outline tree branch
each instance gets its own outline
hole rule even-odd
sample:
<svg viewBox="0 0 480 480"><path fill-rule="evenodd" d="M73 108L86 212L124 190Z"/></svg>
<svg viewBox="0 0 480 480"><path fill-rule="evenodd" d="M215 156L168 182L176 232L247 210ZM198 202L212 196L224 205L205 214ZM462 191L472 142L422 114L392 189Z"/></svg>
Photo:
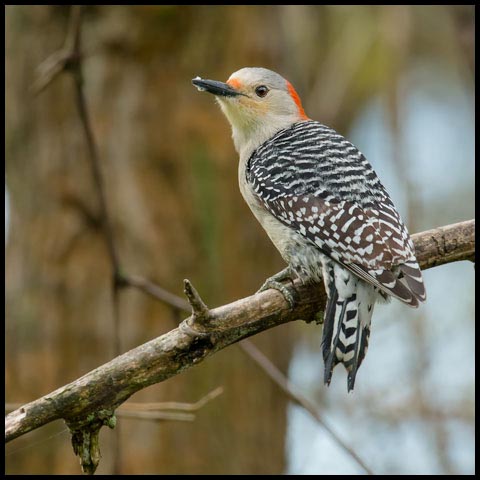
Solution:
<svg viewBox="0 0 480 480"><path fill-rule="evenodd" d="M466 260L475 261L475 219L440 227L417 234L411 236L415 244L416 256L418 261L422 269L426 269L461 260Z"/></svg>
<svg viewBox="0 0 480 480"><path fill-rule="evenodd" d="M299 299L298 305L292 310L281 294L275 290L268 290L208 311L208 325L202 324L202 332L197 332L190 316L176 328L116 358L63 387L10 413L5 419L5 438L7 442L50 422L62 417L72 429L94 422L109 424L115 409L136 392L150 385L161 382L197 364L218 351L243 339L284 323L300 319L307 321L313 320L317 311L325 306L325 293L322 285L296 285ZM423 269L461 260L473 260L475 252L475 219L419 233L412 236L417 249L418 259Z"/></svg>

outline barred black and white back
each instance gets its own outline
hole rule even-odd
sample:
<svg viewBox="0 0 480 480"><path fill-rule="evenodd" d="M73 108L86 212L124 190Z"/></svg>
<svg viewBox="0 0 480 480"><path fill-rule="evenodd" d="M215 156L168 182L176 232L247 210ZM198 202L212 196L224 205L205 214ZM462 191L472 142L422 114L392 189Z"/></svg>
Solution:
<svg viewBox="0 0 480 480"><path fill-rule="evenodd" d="M368 346L371 318L376 301L392 296L413 307L427 299L421 273L415 257L414 247L407 230L386 191L369 163L356 147L332 129L311 120L296 123L278 133L254 151L250 157L245 172L247 182L258 200L274 218L287 228L290 241L277 248L299 277L305 281L317 281L323 277L328 298L324 319L323 340L323 353L325 364L325 383L330 383L333 367L341 362L348 371L348 390L353 389L356 373L365 355Z"/></svg>

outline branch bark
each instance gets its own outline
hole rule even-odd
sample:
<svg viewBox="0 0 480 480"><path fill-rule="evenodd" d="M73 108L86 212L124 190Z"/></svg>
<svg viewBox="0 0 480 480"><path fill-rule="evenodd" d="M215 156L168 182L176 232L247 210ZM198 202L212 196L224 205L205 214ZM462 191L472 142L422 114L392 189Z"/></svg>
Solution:
<svg viewBox="0 0 480 480"><path fill-rule="evenodd" d="M281 324L300 319L310 322L325 304L326 296L322 285L296 285L299 301L297 306L292 311L281 294L275 290L268 290L217 308L206 311L198 303L194 306L208 317L208 322L194 322L195 314L187 318L176 328L110 361L69 384L43 397L25 405L5 417L5 438L7 442L57 419L63 418L73 431L93 423L112 426L115 409L136 392L153 384L161 382L197 364L218 351L245 338ZM417 257L423 269L461 260L473 260L475 252L475 219L423 232L412 236L417 250ZM193 295L194 301L198 302L199 296Z"/></svg>

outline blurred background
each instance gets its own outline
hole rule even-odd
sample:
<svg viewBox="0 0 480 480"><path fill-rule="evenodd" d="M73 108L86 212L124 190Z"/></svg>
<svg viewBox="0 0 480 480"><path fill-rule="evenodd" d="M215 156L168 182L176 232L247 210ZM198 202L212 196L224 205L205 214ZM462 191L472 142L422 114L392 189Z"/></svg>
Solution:
<svg viewBox="0 0 480 480"><path fill-rule="evenodd" d="M373 165L412 233L474 218L474 6L87 6L83 12L84 87L105 183L106 196L122 267L127 273L143 275L181 297L184 277L191 280L209 306L219 306L255 292L267 277L283 268L283 261L241 198L237 184L237 160L226 121L211 96L197 92L190 83L195 76L226 81L231 73L245 66L265 66L286 76L300 93L307 115L334 128L355 143ZM27 403L75 379L114 357L114 323L111 289L111 268L99 220L99 207L70 75L62 74L38 96L31 91L40 64L63 45L69 18L69 6L6 6L6 178L5 191L6 323L6 402ZM369 353L358 375L354 394L347 394L345 373L337 368L330 388L324 387L320 349L321 327L297 321L257 335L251 340L311 399L334 430L378 474L474 474L474 269L471 263L461 262L425 271L428 303L416 312L395 301L375 309ZM120 430L101 429L102 458L97 473L218 474L357 474L363 471L307 412L293 404L249 357L234 344L186 372L134 395L131 400L194 402L220 385L225 392L197 412L195 421L150 422L119 418ZM58 420L6 445L6 474L75 474L80 472L65 424ZM120 350L126 351L173 328L185 316L133 288L120 291Z"/></svg>

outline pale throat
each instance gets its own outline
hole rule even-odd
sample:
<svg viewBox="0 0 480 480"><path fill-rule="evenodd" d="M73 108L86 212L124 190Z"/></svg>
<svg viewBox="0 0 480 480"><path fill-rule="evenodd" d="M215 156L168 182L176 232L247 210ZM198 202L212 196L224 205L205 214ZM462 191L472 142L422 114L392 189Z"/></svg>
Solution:
<svg viewBox="0 0 480 480"><path fill-rule="evenodd" d="M222 111L228 119L232 129L232 137L236 151L239 153L240 157L250 156L252 152L262 144L271 138L279 131L292 125L292 124L302 120L298 115L275 115L267 112L263 117L244 115L236 108L223 101L219 101Z"/></svg>

